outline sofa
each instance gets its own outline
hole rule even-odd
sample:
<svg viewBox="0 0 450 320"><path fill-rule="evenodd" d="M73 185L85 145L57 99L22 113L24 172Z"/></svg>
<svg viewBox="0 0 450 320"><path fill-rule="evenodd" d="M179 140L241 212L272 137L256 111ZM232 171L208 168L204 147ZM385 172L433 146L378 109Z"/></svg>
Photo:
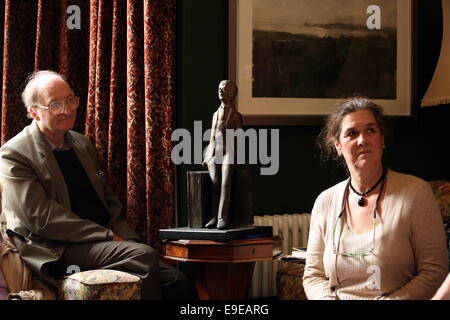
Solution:
<svg viewBox="0 0 450 320"><path fill-rule="evenodd" d="M304 268L304 264L290 263L277 272L277 295L279 300L305 300L306 296L303 287L303 280L302 282ZM442 216L447 237L447 241L449 268L450 266L450 181L441 180L437 181L431 181L429 183L436 197Z"/></svg>

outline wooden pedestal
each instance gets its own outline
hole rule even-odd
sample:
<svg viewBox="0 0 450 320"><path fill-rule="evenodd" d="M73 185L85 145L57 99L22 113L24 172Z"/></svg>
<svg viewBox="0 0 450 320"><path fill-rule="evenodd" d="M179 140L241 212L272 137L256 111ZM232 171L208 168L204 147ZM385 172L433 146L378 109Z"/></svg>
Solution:
<svg viewBox="0 0 450 320"><path fill-rule="evenodd" d="M165 241L165 258L181 261L194 262L194 275L200 300L238 300L247 299L255 262L259 260L271 260L273 256L274 238L260 238L256 239L236 240L228 242L219 242L208 240L187 240Z"/></svg>

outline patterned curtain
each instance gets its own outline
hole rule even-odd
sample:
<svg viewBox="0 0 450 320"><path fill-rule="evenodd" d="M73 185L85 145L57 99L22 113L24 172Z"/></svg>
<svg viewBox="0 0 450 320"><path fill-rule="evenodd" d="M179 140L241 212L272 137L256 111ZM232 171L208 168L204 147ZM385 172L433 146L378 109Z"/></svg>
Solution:
<svg viewBox="0 0 450 320"><path fill-rule="evenodd" d="M175 169L170 159L172 144L170 137L175 125L174 75L175 63L175 0L62 0L58 1L50 0L29 1L25 0L0 0L0 25L4 25L4 32L0 32L3 56L0 60L2 69L1 140L2 144L15 135L29 123L20 96L27 77L33 70L52 69L65 75L70 85L82 101L74 129L88 136L96 147L99 160L110 183L122 201L128 222L135 228L142 240L151 245L160 248L158 229L172 227L175 223ZM81 21L80 28L68 28L68 19L77 13L67 9L74 4L77 8Z"/></svg>

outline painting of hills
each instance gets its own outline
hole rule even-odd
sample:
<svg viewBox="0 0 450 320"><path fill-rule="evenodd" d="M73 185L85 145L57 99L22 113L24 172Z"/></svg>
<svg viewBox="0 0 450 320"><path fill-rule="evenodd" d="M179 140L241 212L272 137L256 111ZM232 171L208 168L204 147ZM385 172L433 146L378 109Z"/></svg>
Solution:
<svg viewBox="0 0 450 320"><path fill-rule="evenodd" d="M397 10L396 1L389 0L253 0L253 66L252 97L294 98L329 98L336 99L355 94L360 94L375 99L396 99L397 67ZM372 5L376 5L380 8L381 28L372 30L368 28L367 23L372 14L367 12L367 8Z"/></svg>

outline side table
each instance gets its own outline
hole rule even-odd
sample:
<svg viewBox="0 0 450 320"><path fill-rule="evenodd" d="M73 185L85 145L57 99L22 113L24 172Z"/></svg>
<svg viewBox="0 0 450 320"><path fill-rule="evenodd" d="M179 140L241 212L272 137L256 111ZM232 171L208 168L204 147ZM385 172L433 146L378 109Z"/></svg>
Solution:
<svg viewBox="0 0 450 320"><path fill-rule="evenodd" d="M221 242L209 240L175 240L171 241L165 240L164 245L165 258L185 262L193 262L194 276L200 300L242 300L247 299L253 273L255 261L262 260L272 260L274 248L280 242L278 237L272 238L260 238L239 240L235 240L227 242Z"/></svg>

